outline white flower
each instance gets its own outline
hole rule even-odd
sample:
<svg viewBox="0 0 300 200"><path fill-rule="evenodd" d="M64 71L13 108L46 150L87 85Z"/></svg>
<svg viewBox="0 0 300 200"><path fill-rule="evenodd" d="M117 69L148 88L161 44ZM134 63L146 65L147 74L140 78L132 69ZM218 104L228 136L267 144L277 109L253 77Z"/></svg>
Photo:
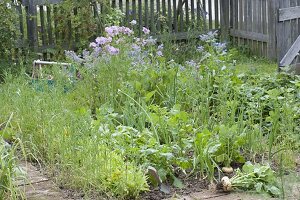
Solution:
<svg viewBox="0 0 300 200"><path fill-rule="evenodd" d="M134 26L135 25L137 24L137 21L135 20L133 20L129 23Z"/></svg>

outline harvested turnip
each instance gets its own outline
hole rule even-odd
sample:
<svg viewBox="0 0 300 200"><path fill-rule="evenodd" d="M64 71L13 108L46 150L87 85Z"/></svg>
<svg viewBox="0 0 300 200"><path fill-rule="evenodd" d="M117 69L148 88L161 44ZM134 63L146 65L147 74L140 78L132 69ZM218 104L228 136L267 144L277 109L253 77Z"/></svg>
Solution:
<svg viewBox="0 0 300 200"><path fill-rule="evenodd" d="M228 191L232 191L232 185L230 180L229 177L225 176L221 179L221 182L223 187L223 191L228 192Z"/></svg>
<svg viewBox="0 0 300 200"><path fill-rule="evenodd" d="M231 167L222 167L223 174L224 173L229 173L227 174L233 173L233 168Z"/></svg>
<svg viewBox="0 0 300 200"><path fill-rule="evenodd" d="M254 165L249 162L248 162L243 166L242 171L239 169L236 170L236 174L231 178L224 176L219 184L223 191L228 192L236 189L249 190L255 190L258 192L266 192L272 195L273 196L279 196L281 192L276 185L277 185L276 178L274 172L269 166L265 166L257 164Z"/></svg>

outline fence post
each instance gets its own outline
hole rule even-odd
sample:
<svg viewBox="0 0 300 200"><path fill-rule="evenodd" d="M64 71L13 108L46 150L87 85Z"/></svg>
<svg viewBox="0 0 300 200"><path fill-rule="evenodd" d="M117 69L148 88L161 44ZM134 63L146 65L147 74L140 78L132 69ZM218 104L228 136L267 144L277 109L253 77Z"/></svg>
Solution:
<svg viewBox="0 0 300 200"><path fill-rule="evenodd" d="M35 0L25 0L27 1L26 5L27 14L26 18L27 24L27 28L29 47L32 48L34 50L36 50L38 45L37 42L37 22L36 24L37 16L37 12L36 7L34 3Z"/></svg>
<svg viewBox="0 0 300 200"><path fill-rule="evenodd" d="M230 20L230 14L229 10L230 6L230 0L223 0L220 2L221 10L221 40L224 41L228 41L229 39Z"/></svg>
<svg viewBox="0 0 300 200"><path fill-rule="evenodd" d="M277 30L278 17L279 1L277 0L269 0L268 3L269 10L268 23L268 33L269 37L268 46L268 55L269 59L278 60L277 53L277 33L276 28Z"/></svg>

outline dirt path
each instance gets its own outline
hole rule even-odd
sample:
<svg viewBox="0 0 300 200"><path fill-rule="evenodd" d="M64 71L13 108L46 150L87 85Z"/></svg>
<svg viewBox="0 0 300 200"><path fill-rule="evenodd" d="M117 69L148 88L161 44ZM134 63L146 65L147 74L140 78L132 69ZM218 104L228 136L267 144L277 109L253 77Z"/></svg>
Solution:
<svg viewBox="0 0 300 200"><path fill-rule="evenodd" d="M63 193L60 189L56 187L54 183L45 176L35 167L29 163L22 162L21 164L20 162L20 166L26 173L26 179L17 181L17 185L23 190L24 190L27 200L68 200L67 195Z"/></svg>

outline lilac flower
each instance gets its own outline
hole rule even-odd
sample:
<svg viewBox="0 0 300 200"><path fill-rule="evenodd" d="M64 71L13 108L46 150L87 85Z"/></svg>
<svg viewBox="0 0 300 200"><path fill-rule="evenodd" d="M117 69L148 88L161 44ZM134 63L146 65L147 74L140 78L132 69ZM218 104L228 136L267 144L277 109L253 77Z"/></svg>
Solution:
<svg viewBox="0 0 300 200"><path fill-rule="evenodd" d="M163 55L162 51L157 51L157 55L158 57L162 57Z"/></svg>
<svg viewBox="0 0 300 200"><path fill-rule="evenodd" d="M90 52L89 51L85 49L84 51L83 49L82 56L84 60L87 60L90 55Z"/></svg>
<svg viewBox="0 0 300 200"><path fill-rule="evenodd" d="M119 49L109 45L106 46L106 51L111 55L115 55L119 54Z"/></svg>
<svg viewBox="0 0 300 200"><path fill-rule="evenodd" d="M100 45L104 45L108 43L112 42L112 38L111 37L105 38L107 37L97 37L96 39L96 43Z"/></svg>
<svg viewBox="0 0 300 200"><path fill-rule="evenodd" d="M189 60L191 61L186 61L186 64L192 67L196 67L197 65L197 63L193 60Z"/></svg>
<svg viewBox="0 0 300 200"><path fill-rule="evenodd" d="M133 44L132 47L133 50L140 52L141 51L141 47L139 45L135 44Z"/></svg>
<svg viewBox="0 0 300 200"><path fill-rule="evenodd" d="M163 50L164 49L164 45L162 44L160 45L159 45L157 49L159 50Z"/></svg>
<svg viewBox="0 0 300 200"><path fill-rule="evenodd" d="M89 46L92 48L96 48L97 46L98 45L94 42L92 42L92 44L91 42Z"/></svg>
<svg viewBox="0 0 300 200"><path fill-rule="evenodd" d="M145 34L147 35L150 34L150 30L145 27L144 26L142 30L144 33Z"/></svg>
<svg viewBox="0 0 300 200"><path fill-rule="evenodd" d="M213 46L217 52L224 52L225 49L226 51L226 43L218 43L216 42L212 44Z"/></svg>
<svg viewBox="0 0 300 200"><path fill-rule="evenodd" d="M210 42L214 41L217 35L217 31L214 32L210 31L206 34L203 34L199 36L201 41L206 42Z"/></svg>
<svg viewBox="0 0 300 200"><path fill-rule="evenodd" d="M100 47L96 47L92 53L91 55L93 58L97 58L100 54L102 50L102 48Z"/></svg>
<svg viewBox="0 0 300 200"><path fill-rule="evenodd" d="M122 30L122 33L129 36L133 34L134 33L130 28L126 27L125 26Z"/></svg>
<svg viewBox="0 0 300 200"><path fill-rule="evenodd" d="M109 26L111 27L107 27L106 26L105 31L108 35L109 37L113 37L119 34L120 27L116 26Z"/></svg>
<svg viewBox="0 0 300 200"><path fill-rule="evenodd" d="M147 38L149 39L145 39L142 41L142 45L144 46L149 45L155 45L157 41L157 39L153 39L152 37Z"/></svg>
<svg viewBox="0 0 300 200"><path fill-rule="evenodd" d="M83 61L83 59L78 56L74 51L65 51L65 53L66 57L75 62L82 63Z"/></svg>
<svg viewBox="0 0 300 200"><path fill-rule="evenodd" d="M204 51L204 47L202 46L198 46L197 48L197 52L202 53Z"/></svg>
<svg viewBox="0 0 300 200"><path fill-rule="evenodd" d="M137 24L137 21L135 20L133 20L129 23L133 26Z"/></svg>

